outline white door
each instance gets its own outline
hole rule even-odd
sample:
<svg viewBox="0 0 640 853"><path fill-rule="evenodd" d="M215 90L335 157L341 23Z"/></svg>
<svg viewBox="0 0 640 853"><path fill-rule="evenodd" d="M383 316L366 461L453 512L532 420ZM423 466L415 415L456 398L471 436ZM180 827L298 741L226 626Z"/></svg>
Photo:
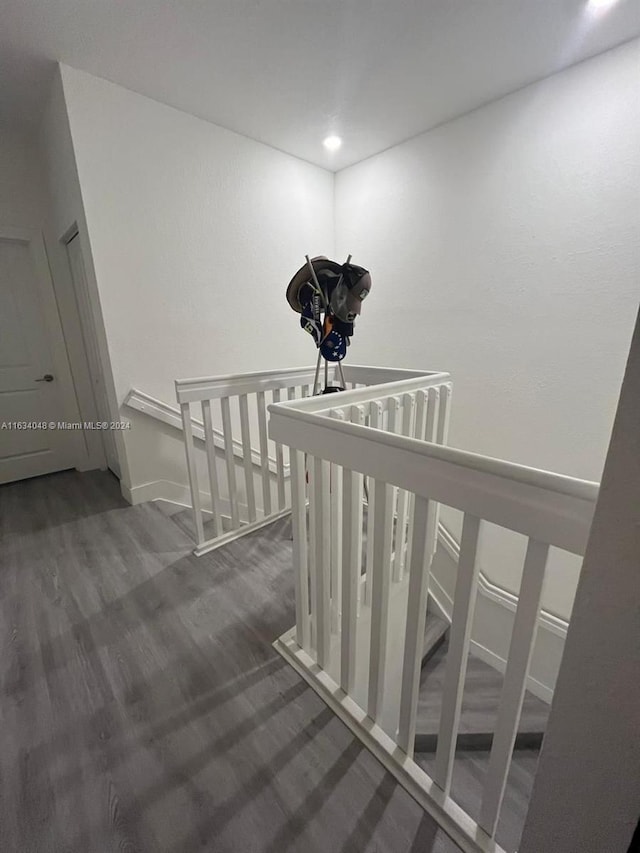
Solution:
<svg viewBox="0 0 640 853"><path fill-rule="evenodd" d="M22 479L74 466L73 441L64 431L52 427L65 420L63 398L67 377L58 375L53 356L54 347L65 343L51 339L51 326L44 313L51 310L52 293L43 293L43 286L51 287L50 282L43 282L42 258L34 251L33 236L5 236L11 233L5 229L0 232L0 483Z"/></svg>

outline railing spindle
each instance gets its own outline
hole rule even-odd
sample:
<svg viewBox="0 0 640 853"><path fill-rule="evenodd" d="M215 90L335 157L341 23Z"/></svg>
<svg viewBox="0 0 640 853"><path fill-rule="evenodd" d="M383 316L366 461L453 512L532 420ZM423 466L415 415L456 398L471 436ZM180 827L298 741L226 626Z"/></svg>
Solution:
<svg viewBox="0 0 640 853"><path fill-rule="evenodd" d="M449 430L452 389L451 384L442 384L439 389L439 403L438 422L436 430L436 436L434 440L439 444L444 445L447 443Z"/></svg>
<svg viewBox="0 0 640 853"><path fill-rule="evenodd" d="M237 492L237 488L234 455L233 440L230 411L230 402L229 397L221 397L221 405L222 421L225 449L225 455L232 527L235 531L240 525Z"/></svg>
<svg viewBox="0 0 640 853"><path fill-rule="evenodd" d="M463 525L453 608L451 630L447 657L434 776L434 781L447 795L450 789L464 686L466 675L470 637L478 585L479 564L477 558L478 543L481 522L479 518L465 513Z"/></svg>
<svg viewBox="0 0 640 853"><path fill-rule="evenodd" d="M440 392L439 388L429 388L427 391L428 403L427 401L426 418L424 436L424 440L432 442L438 443L438 425L440 422L439 414L440 410Z"/></svg>
<svg viewBox="0 0 640 853"><path fill-rule="evenodd" d="M261 468L261 475L263 499L263 512L265 517L269 516L272 512L271 491L268 449L268 443L266 419L266 408L265 395L264 391L258 391L256 395L259 429L259 437Z"/></svg>
<svg viewBox="0 0 640 853"><path fill-rule="evenodd" d="M401 431L401 422L400 399L395 396L391 396L387 402L387 431L395 435ZM391 486L392 501L391 505L392 525L392 561L395 565L394 551L399 547L398 538L398 531L394 524L394 520L396 516L397 501L399 490L396 486ZM392 579L396 581L395 570L392 575Z"/></svg>
<svg viewBox="0 0 640 853"><path fill-rule="evenodd" d="M488 770L483 793L479 824L491 837L495 835L520 719L528 672L535 643L544 580L549 548L547 544L529 539L524 565L521 586L510 645L496 728L493 740Z"/></svg>
<svg viewBox="0 0 640 853"><path fill-rule="evenodd" d="M442 388L429 388L425 430L425 440L441 444L446 443L446 435L448 427L448 415L446 409L447 396L443 396ZM439 504L435 506L435 522L433 526L431 540L429 545L432 555L436 552L440 512Z"/></svg>
<svg viewBox="0 0 640 853"><path fill-rule="evenodd" d="M365 596L364 587L366 580L366 574L363 574L363 544L364 512L363 508L364 504L364 488L365 478L363 474L358 473L357 476L361 485L360 526L358 530L358 551L357 549L358 561L357 608L357 614L359 617L362 601ZM367 417L367 407L362 404L351 406L351 422L360 425L365 425Z"/></svg>
<svg viewBox="0 0 640 853"><path fill-rule="evenodd" d="M425 436L426 418L427 410L428 392L424 390L419 390L416 395L416 412L414 424L413 437L424 441Z"/></svg>
<svg viewBox="0 0 640 853"><path fill-rule="evenodd" d="M417 497L416 501L411 563L409 565L409 582L403 662L399 725L398 744L407 755L413 756L414 748L418 699L426 617L429 576L431 557L427 546L430 529L434 522L433 505L428 499Z"/></svg>
<svg viewBox="0 0 640 853"><path fill-rule="evenodd" d="M407 516L408 512L409 494L406 489L399 489L397 495L397 510L394 557L393 578L396 582L402 579L404 570ZM407 436L411 435L415 408L415 394L410 394L403 395L402 418L400 429L401 434Z"/></svg>
<svg viewBox="0 0 640 853"><path fill-rule="evenodd" d="M317 530L316 519L317 511L315 491L315 460L314 456L306 455L306 468L308 503L308 560L310 607L310 645L312 650L317 650L317 625L318 621L317 610L317 566L316 562L317 554L316 538Z"/></svg>
<svg viewBox="0 0 640 853"><path fill-rule="evenodd" d="M419 390L416 395L416 407L415 418L413 428L413 437L420 440L424 440L425 436L426 422L428 403L428 393L424 390ZM412 493L409 498L409 503L407 533L407 543L406 564L410 566L411 560L416 496Z"/></svg>
<svg viewBox="0 0 640 853"><path fill-rule="evenodd" d="M382 710L384 691L388 634L389 598L391 571L392 525L392 491L390 485L376 479L372 485L375 497L371 605L371 627L368 694L367 714L375 721Z"/></svg>
<svg viewBox="0 0 640 853"><path fill-rule="evenodd" d="M355 677L356 657L356 638L362 555L363 495L363 476L358 473L343 468L343 545L342 568L341 657L341 686L349 695L353 690ZM364 406L352 406L350 419L352 423L363 424L365 419Z"/></svg>
<svg viewBox="0 0 640 853"><path fill-rule="evenodd" d="M375 509L375 490L371 488L371 482L369 482L367 490L367 529L366 552L366 573L364 591L365 603L369 604L371 600L374 549L373 534L373 525ZM371 401L369 407L369 426L372 428L381 429L383 420L383 407L379 401Z"/></svg>
<svg viewBox="0 0 640 853"><path fill-rule="evenodd" d="M195 451L191 419L190 406L189 402L180 404L189 481L192 499L192 512L196 533L196 539L199 546L204 542L204 531L199 488L195 456Z"/></svg>
<svg viewBox="0 0 640 853"><path fill-rule="evenodd" d="M329 493L329 462L315 457L314 466L313 496L315 531L315 565L317 630L317 643L316 648L317 662L320 667L325 668L329 662L331 632L330 631L330 516Z"/></svg>
<svg viewBox="0 0 640 853"><path fill-rule="evenodd" d="M216 459L210 400L201 401L204 429L205 445L207 457L208 468L212 508L212 515L214 536L220 536L224 532L221 517L219 488L216 464Z"/></svg>
<svg viewBox="0 0 640 853"><path fill-rule="evenodd" d="M248 514L249 522L256 522L256 505L253 472L253 466L247 395L243 394L239 396L239 404L243 461L248 510Z"/></svg>
<svg viewBox="0 0 640 853"><path fill-rule="evenodd" d="M284 470L284 462L283 447L281 443L275 442L277 477L277 485L278 505L280 510L285 509L285 493ZM273 402L278 404L281 400L281 392L279 388L273 389Z"/></svg>
<svg viewBox="0 0 640 853"><path fill-rule="evenodd" d="M292 512L293 558L296 611L296 637L298 645L308 651L310 650L309 611L309 584L306 497L304 454L291 448L290 457Z"/></svg>
<svg viewBox="0 0 640 853"><path fill-rule="evenodd" d="M343 469L335 464L330 464L330 475L331 549L331 629L335 634L339 628L342 592L342 548L343 528L342 507ZM345 420L344 410L337 409L332 412L333 417L339 420Z"/></svg>

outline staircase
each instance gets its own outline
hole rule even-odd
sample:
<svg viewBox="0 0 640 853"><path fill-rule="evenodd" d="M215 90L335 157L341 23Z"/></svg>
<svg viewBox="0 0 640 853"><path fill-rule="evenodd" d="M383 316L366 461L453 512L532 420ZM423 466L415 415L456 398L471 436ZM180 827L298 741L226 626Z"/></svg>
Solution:
<svg viewBox="0 0 640 853"><path fill-rule="evenodd" d="M477 778L478 772L486 772L498 703L503 679L502 675L479 659L471 655L467 670L451 797L473 814L478 807L481 790ZM428 773L435 757L443 677L445 669L450 624L432 599L428 605L425 628L415 753L415 761ZM521 718L521 728L536 726L535 737L517 739L515 761L517 775L509 779L497 839L507 853L516 853L523 824L526 803L533 781L533 771L549 707L527 691ZM281 565L282 581L286 580L286 598L292 598L291 585L292 539L290 522L280 520L220 548L209 556L216 559L211 565L244 565L255 560L255 553L271 554L271 564ZM172 537L170 530L174 529L182 542L185 533L192 538L194 533L190 510L174 510L159 504L147 504L133 509L138 511L162 513L171 522L163 527L165 537Z"/></svg>
<svg viewBox="0 0 640 853"><path fill-rule="evenodd" d="M468 663L456 743L456 751L491 751L500 701L504 683L503 675L480 659L471 655ZM438 648L432 650L427 660L423 660L418 703L414 749L415 753L431 754L437 752L438 734L442 708L442 700L446 671L448 624L435 616L437 630L441 637ZM526 690L524 698L514 745L515 750L538 750L541 746L550 709L548 705Z"/></svg>
<svg viewBox="0 0 640 853"><path fill-rule="evenodd" d="M541 745L549 706L527 692L526 683L538 625L545 574L555 568L549 557L551 547L583 555L598 490L598 485L446 447L452 386L447 373L346 366L347 391L323 397L309 397L312 369L177 381L193 507L190 524L199 556L291 513L291 547L296 607L295 625L273 645L465 853L498 853L515 849L513 827L505 834L505 794L519 752L527 762ZM469 653L479 579L483 529L490 524L524 537L526 552L505 673L499 673ZM439 538L441 507L452 508L463 516L452 610L445 614L430 589L430 569ZM473 796L457 791L457 755L476 754ZM219 401L224 465L216 448L211 403ZM204 447L198 446L190 405L201 404ZM204 506L200 489L205 461L211 505ZM222 499L231 507L228 520L220 510ZM251 446L251 432L259 436L259 451ZM241 435L239 459L234 427Z"/></svg>

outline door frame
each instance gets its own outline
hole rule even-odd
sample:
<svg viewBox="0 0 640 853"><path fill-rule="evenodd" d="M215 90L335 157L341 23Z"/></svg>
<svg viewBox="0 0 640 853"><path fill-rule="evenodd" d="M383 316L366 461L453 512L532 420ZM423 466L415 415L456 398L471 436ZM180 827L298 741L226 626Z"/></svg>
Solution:
<svg viewBox="0 0 640 853"><path fill-rule="evenodd" d="M80 363L84 376L79 375L76 385L78 392L80 410L88 414L83 420L115 422L120 419L119 408L114 404L115 390L100 308L96 308L91 292L91 280L93 273L91 254L83 230L75 220L57 240L56 250L64 255L62 262L69 292L65 312L69 335L74 339L70 342L81 355L77 355L74 361ZM120 480L123 456L122 437L120 431L109 431L108 439L103 431L85 431L85 441L89 450L87 463L82 470L108 467ZM69 242L77 240L84 274L81 280L74 276L68 250ZM103 393L96 396L94 383L98 379Z"/></svg>
<svg viewBox="0 0 640 853"><path fill-rule="evenodd" d="M67 346L60 315L43 236L39 230L32 228L11 226L0 224L0 239L21 243L26 245L34 265L36 290L39 298L52 360L52 368L60 389L61 413L67 422L77 422L80 418L80 414ZM86 451L81 431L73 430L65 430L63 444L73 465L81 466L86 455Z"/></svg>
<svg viewBox="0 0 640 853"><path fill-rule="evenodd" d="M83 292L82 282L76 280L67 248L73 239L80 239L78 229L74 226L61 242L64 254L65 272L69 277L71 305L67 305L67 314L73 314L68 325L67 346L75 356L72 360L72 365L81 415L84 422L93 422L111 420L107 413L100 405L95 389L96 378L103 383L103 373L98 354L95 333L86 296ZM108 465L106 447L102 431L83 430L88 457L86 469L106 469Z"/></svg>

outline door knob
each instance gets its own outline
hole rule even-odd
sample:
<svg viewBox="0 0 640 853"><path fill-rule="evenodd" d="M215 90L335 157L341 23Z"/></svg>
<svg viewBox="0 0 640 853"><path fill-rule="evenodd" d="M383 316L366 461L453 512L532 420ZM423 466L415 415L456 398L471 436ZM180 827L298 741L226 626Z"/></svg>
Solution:
<svg viewBox="0 0 640 853"><path fill-rule="evenodd" d="M35 380L37 382L51 382L54 380L54 376L51 374L45 374L44 376Z"/></svg>

